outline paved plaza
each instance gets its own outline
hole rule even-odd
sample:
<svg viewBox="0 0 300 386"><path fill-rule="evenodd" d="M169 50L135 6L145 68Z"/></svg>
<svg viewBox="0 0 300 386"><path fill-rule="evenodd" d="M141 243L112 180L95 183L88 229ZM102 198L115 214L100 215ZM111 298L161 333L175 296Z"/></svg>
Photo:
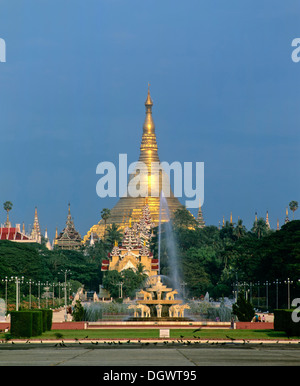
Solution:
<svg viewBox="0 0 300 386"><path fill-rule="evenodd" d="M185 345L172 346L172 344L136 344L118 347L92 343L72 344L61 342L44 344L32 343L24 343L20 344L4 343L0 345L0 366L121 366L167 366L180 367L203 366L300 366L300 344L296 343L274 344L221 344L203 343L197 347Z"/></svg>

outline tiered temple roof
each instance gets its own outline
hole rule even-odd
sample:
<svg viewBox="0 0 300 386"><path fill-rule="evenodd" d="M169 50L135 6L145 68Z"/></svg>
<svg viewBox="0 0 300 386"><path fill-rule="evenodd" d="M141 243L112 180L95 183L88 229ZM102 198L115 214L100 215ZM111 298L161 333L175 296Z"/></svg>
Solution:
<svg viewBox="0 0 300 386"><path fill-rule="evenodd" d="M71 214L70 209L70 205L69 203L68 209L68 213L67 218L66 225L62 232L58 235L57 234L54 241L54 245L59 248L63 249L67 249L71 250L80 248L82 240L81 236L77 230L75 228L73 220Z"/></svg>
<svg viewBox="0 0 300 386"><path fill-rule="evenodd" d="M129 221L129 226L125 228L122 242L119 246L116 242L113 248L107 259L103 260L101 270L103 271L114 270L121 271L130 268L136 271L138 264L143 264L145 272L148 276L156 275L158 270L158 259L153 259L153 255L150 250L150 242L152 235L152 229L154 225L152 222L148 204L147 201L142 211L143 214L139 222L133 224Z"/></svg>

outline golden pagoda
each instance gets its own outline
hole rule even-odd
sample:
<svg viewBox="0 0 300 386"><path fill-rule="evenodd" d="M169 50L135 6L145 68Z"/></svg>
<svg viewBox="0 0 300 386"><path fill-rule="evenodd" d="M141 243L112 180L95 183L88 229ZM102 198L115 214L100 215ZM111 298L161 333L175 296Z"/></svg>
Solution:
<svg viewBox="0 0 300 386"><path fill-rule="evenodd" d="M147 169L147 173L142 173L143 176L147 176L147 181L141 177L140 182L140 192L148 192L145 194L141 194L137 197L133 197L129 194L125 197L121 197L117 203L110 211L110 216L106 221L106 226L110 227L114 223L118 225L120 230L123 230L129 226L130 219L134 222L138 222L142 215L142 211L145 205L145 198L148 197L147 200L151 214L152 220L156 227L159 223L160 211L160 201L161 191L166 192L165 196L168 205L170 217L178 209L182 207L182 205L172 192L168 178L165 172L161 169L156 169L154 173L151 170L152 163L160 164L158 153L158 149L155 131L155 126L152 115L152 110L153 102L150 93L149 84L148 86L148 94L145 103L146 115L143 127L142 141L141 141L139 161L146 165ZM83 240L83 244L90 239L92 233L99 237L103 237L105 227L104 220L100 220L98 224L92 226ZM129 182L140 173L136 172L129 177ZM165 215L160 218L162 222L169 220Z"/></svg>

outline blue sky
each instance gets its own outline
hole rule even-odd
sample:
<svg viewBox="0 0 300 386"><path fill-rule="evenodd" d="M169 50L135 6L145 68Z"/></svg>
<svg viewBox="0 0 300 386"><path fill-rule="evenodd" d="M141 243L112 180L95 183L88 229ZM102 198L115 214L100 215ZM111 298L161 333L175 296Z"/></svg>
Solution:
<svg viewBox="0 0 300 386"><path fill-rule="evenodd" d="M255 213L264 218L268 209L271 226L276 227L277 217L283 224L286 207L291 200L299 201L299 148L300 64L292 61L292 40L300 36L300 3L293 0L209 0L165 1L117 0L26 0L0 0L0 37L6 41L6 63L0 63L1 164L0 169L0 224L6 220L1 203L7 200L13 201L12 223L32 224L35 205L38 209L41 227L53 237L56 225L60 231L65 226L68 202L77 228L83 236L92 225L99 221L101 208L114 206L117 198L100 199L96 193L96 165L103 161L117 162L119 153L127 153L129 163L138 160L145 110L148 81L154 103L153 112L161 161L205 162L205 194L203 210L206 223L216 225L232 212L234 222L240 217L249 229L252 225Z"/></svg>

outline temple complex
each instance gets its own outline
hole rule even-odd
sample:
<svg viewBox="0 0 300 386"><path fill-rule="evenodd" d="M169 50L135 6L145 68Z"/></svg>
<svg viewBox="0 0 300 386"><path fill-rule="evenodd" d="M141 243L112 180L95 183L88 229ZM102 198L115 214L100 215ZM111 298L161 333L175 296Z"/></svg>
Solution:
<svg viewBox="0 0 300 386"><path fill-rule="evenodd" d="M160 201L161 191L164 191L171 216L177 209L182 207L181 202L174 195L171 189L168 177L164 171L160 169L151 174L151 165L153 162L160 163L155 131L155 126L152 115L152 109L153 103L148 86L148 94L145 103L146 115L143 127L143 132L140 151L139 161L144 163L147 168L148 178L140 181L140 191L144 193L147 189L148 194L142 195L142 194L137 197L132 197L128 192L127 186L127 197L121 197L117 203L110 211L110 216L106 221L106 225L109 226L114 223L118 225L120 230L123 230L129 226L129 221L136 222L141 218L146 196L148 196L148 203L153 221L156 227L159 222ZM92 233L102 237L104 233L105 224L102 218L97 225L92 226L83 240L84 243L90 239ZM129 177L129 183L137 174L136 172ZM168 221L167 217L162 218L161 222Z"/></svg>
<svg viewBox="0 0 300 386"><path fill-rule="evenodd" d="M149 207L146 199L145 205L142 211L142 215L139 221L132 224L131 220L129 221L129 225L125 228L123 238L121 245L116 244L108 255L108 259L102 261L101 271L116 270L119 272L130 268L136 271L140 263L143 267L145 273L149 276L157 275L158 269L158 259L153 259L153 255L150 250L150 243L152 236L152 231L154 224L152 221Z"/></svg>
<svg viewBox="0 0 300 386"><path fill-rule="evenodd" d="M68 209L68 213L67 218L66 225L62 232L59 234L56 233L54 241L54 246L58 248L72 250L80 248L82 240L81 236L77 230L75 228L73 220L71 214L70 209L70 205L69 203Z"/></svg>

